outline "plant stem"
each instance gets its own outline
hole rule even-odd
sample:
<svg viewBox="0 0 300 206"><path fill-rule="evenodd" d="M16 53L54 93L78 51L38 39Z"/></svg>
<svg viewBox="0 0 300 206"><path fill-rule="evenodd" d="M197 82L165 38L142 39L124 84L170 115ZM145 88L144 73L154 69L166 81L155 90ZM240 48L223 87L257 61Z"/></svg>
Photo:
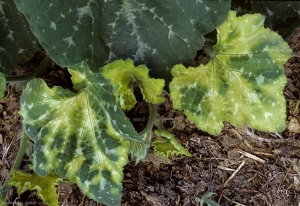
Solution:
<svg viewBox="0 0 300 206"><path fill-rule="evenodd" d="M27 147L27 142L29 141L29 137L27 135L23 129L23 131L22 138L20 144L18 152L14 163L11 169L11 171L14 170L18 170L24 155ZM10 177L10 175L9 174L5 182L0 189L0 200L1 198L5 199L8 189L9 188L8 181Z"/></svg>
<svg viewBox="0 0 300 206"><path fill-rule="evenodd" d="M140 131L140 136L142 136L150 130L151 130L156 120L157 116L156 110L155 109L155 105L150 103L148 104L149 108L149 112L150 114L148 122L146 127L141 133Z"/></svg>
<svg viewBox="0 0 300 206"><path fill-rule="evenodd" d="M51 59L48 54L45 58L41 63L32 73L24 75L18 76L10 76L6 77L6 82L8 83L12 83L12 84L21 82L25 81L29 81L35 78L37 78L41 76L46 70L50 64L52 60Z"/></svg>

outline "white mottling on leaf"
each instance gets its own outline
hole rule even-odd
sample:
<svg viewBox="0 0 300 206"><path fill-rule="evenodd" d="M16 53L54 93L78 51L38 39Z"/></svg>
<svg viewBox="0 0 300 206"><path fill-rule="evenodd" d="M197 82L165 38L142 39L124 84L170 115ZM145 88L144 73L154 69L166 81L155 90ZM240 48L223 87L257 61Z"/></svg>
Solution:
<svg viewBox="0 0 300 206"><path fill-rule="evenodd" d="M116 25L116 22L111 22L113 23L109 23L108 26L112 27L114 29Z"/></svg>
<svg viewBox="0 0 300 206"><path fill-rule="evenodd" d="M9 36L8 34L7 38L13 40L14 41L13 33L15 32L10 30L9 32Z"/></svg>
<svg viewBox="0 0 300 206"><path fill-rule="evenodd" d="M265 115L266 120L267 119L271 116L273 116L273 114L268 112L265 112L264 117Z"/></svg>
<svg viewBox="0 0 300 206"><path fill-rule="evenodd" d="M82 7L77 9L78 12L77 13L78 17L81 18L85 15L87 15L91 17L92 17L92 13L90 7L91 6L85 6L87 7Z"/></svg>
<svg viewBox="0 0 300 206"><path fill-rule="evenodd" d="M75 42L73 40L71 36L66 38L65 38L62 40L68 43L68 47L72 46L70 45L75 46Z"/></svg>
<svg viewBox="0 0 300 206"><path fill-rule="evenodd" d="M50 28L54 29L55 31L56 29L56 24L53 22L51 22Z"/></svg>
<svg viewBox="0 0 300 206"><path fill-rule="evenodd" d="M269 46L267 44L267 47L266 45L262 51L265 52L265 51L269 51Z"/></svg>
<svg viewBox="0 0 300 206"><path fill-rule="evenodd" d="M103 191L104 190L107 183L106 179L102 178L100 182L100 186L99 190L100 188L99 193ZM100 197L98 198L102 198L104 197Z"/></svg>
<svg viewBox="0 0 300 206"><path fill-rule="evenodd" d="M264 82L264 76L263 76L260 74L257 78L256 76L256 81L260 84Z"/></svg>
<svg viewBox="0 0 300 206"><path fill-rule="evenodd" d="M23 49L19 49L18 54L22 54L25 50Z"/></svg>
<svg viewBox="0 0 300 206"><path fill-rule="evenodd" d="M91 181L90 183L87 179L84 183L85 186L89 187L91 185Z"/></svg>
<svg viewBox="0 0 300 206"><path fill-rule="evenodd" d="M273 12L267 7L266 9L269 16L272 17L274 13L275 12Z"/></svg>

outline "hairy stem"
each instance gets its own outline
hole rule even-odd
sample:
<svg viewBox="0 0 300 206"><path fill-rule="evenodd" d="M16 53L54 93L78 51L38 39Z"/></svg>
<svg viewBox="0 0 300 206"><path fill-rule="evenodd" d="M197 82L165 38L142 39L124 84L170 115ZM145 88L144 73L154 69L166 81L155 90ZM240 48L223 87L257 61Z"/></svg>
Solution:
<svg viewBox="0 0 300 206"><path fill-rule="evenodd" d="M157 113L155 109L155 105L150 103L148 104L149 108L149 112L150 114L148 122L146 127L141 133L140 131L140 136L142 136L150 130L151 130L155 122L157 117Z"/></svg>
<svg viewBox="0 0 300 206"><path fill-rule="evenodd" d="M50 64L52 60L51 59L48 54L42 62L32 73L24 75L18 76L11 76L5 77L7 83L13 83L11 84L27 81L29 81L33 79L41 76L46 70Z"/></svg>
<svg viewBox="0 0 300 206"><path fill-rule="evenodd" d="M27 143L29 140L28 136L27 135L23 129L23 131L22 138L20 144L18 152L14 163L11 169L11 171L14 170L18 170L24 155L27 147ZM3 202L5 198L9 187L8 182L10 176L9 174L5 182L0 189L0 200L3 199Z"/></svg>

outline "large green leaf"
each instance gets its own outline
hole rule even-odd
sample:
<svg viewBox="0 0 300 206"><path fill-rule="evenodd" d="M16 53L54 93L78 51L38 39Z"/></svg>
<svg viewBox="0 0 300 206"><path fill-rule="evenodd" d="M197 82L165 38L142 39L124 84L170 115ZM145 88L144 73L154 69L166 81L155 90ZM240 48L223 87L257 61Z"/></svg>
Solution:
<svg viewBox="0 0 300 206"><path fill-rule="evenodd" d="M13 0L4 0L0 2L0 57L0 72L9 73L19 64L25 63L28 60L33 57L36 52L39 48L38 45L38 41L29 28L29 24L26 19L24 15L18 11L15 4Z"/></svg>
<svg viewBox="0 0 300 206"><path fill-rule="evenodd" d="M230 6L230 0L224 0L215 1L207 0L195 0L191 1L181 0L166 0L162 1L158 0L113 0L95 1L91 0L63 1L56 1L52 0L44 1L29 0L25 1L21 0L15 0L19 10L26 15L31 25L32 30L50 55L52 59L62 66L69 66L87 59L91 60L90 63L92 69L96 69L100 66L117 59L134 58L136 63L144 63L156 73L156 77L165 77L165 72L169 73L169 69L175 64L180 62L191 63L195 55L197 50L201 48L205 41L203 35L213 30L224 21L228 13Z"/></svg>
<svg viewBox="0 0 300 206"><path fill-rule="evenodd" d="M42 199L44 203L48 204L50 206L57 206L58 204L58 196L56 191L56 187L61 179L53 172L44 177L37 174L33 174L27 173L20 171L11 171L10 173L11 177L9 179L9 185L17 187L19 195L24 192L28 190L37 190L38 194Z"/></svg>
<svg viewBox="0 0 300 206"><path fill-rule="evenodd" d="M286 110L285 101L282 92L286 82L286 78L283 66L293 52L289 47L277 33L263 27L264 22L264 18L261 14L247 15L237 18L235 12L231 11L226 21L217 29L218 33L218 42L214 47L215 55L211 61L206 65L201 65L196 68L191 68L187 69L181 65L176 65L172 70L172 74L175 77L170 85L171 97L173 101L173 106L178 109L182 109L190 120L194 122L202 129L210 133L215 135L219 134L223 126L223 121L228 121L235 125L240 125L246 122L253 128L268 131L282 131L285 127Z"/></svg>
<svg viewBox="0 0 300 206"><path fill-rule="evenodd" d="M4 94L4 93L6 86L6 80L4 74L0 72L0 100L1 100ZM0 108L2 108L2 106L0 103Z"/></svg>
<svg viewBox="0 0 300 206"><path fill-rule="evenodd" d="M123 171L123 167L128 161L127 153L128 155L129 142L127 139L138 141L142 141L125 115L115 101L115 98L112 93L112 87L102 75L90 71L85 62L68 68L72 76L72 81L77 92L75 93L56 86L50 89L43 80L39 79L33 80L29 82L21 97L21 114L23 114L25 130L29 137L35 142L34 151L33 167L36 172L41 175L47 175L50 171L55 170L60 177L76 183L87 196L97 201L103 202L108 205L116 205L120 203L121 198Z"/></svg>
<svg viewBox="0 0 300 206"><path fill-rule="evenodd" d="M125 61L121 60L117 60L109 64L104 66L101 70L102 75L106 78L110 79L112 84L114 88L114 93L123 110L130 110L136 103L136 99L134 94L134 90L132 84L133 81L137 81L142 93L145 100L150 103L157 104L164 103L165 99L162 95L164 84L164 80L158 79L150 78L148 74L149 72L148 68L144 65L140 65L135 68L134 63L130 58Z"/></svg>

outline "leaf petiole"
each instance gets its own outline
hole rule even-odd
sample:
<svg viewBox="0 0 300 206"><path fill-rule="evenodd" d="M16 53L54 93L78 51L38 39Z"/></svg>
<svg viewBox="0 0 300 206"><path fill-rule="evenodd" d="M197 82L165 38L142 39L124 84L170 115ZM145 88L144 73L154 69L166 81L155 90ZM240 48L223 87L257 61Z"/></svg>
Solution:
<svg viewBox="0 0 300 206"><path fill-rule="evenodd" d="M15 161L11 169L11 171L15 170L19 170L18 169L20 165L24 155L26 151L27 145L28 140L29 142L29 138L23 129L22 137L19 148ZM5 182L0 189L0 199L3 199L4 202L9 186L10 187L8 184L10 176L9 174Z"/></svg>
<svg viewBox="0 0 300 206"><path fill-rule="evenodd" d="M37 78L41 76L46 70L52 61L48 54L38 67L31 73L25 75L17 76L6 76L6 82L11 84L15 84L16 83L29 81L35 78Z"/></svg>

